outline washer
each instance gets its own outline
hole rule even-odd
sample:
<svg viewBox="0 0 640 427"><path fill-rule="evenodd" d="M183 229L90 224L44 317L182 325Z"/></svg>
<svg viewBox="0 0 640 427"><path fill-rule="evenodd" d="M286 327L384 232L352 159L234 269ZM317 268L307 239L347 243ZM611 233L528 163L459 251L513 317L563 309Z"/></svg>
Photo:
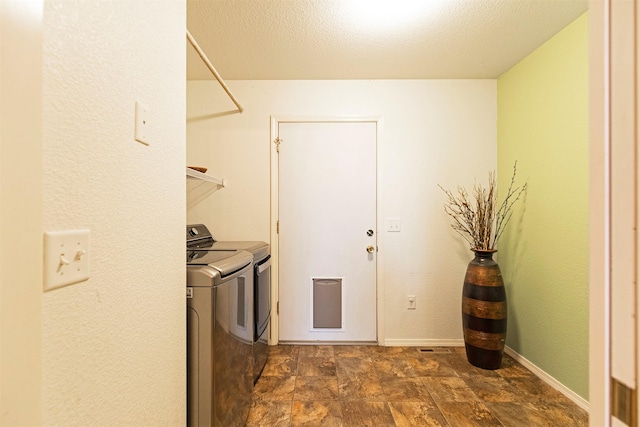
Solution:
<svg viewBox="0 0 640 427"><path fill-rule="evenodd" d="M257 382L267 362L269 353L268 342L270 331L271 288L270 284L271 266L270 246L266 242L258 241L216 241L207 227L202 224L187 225L187 239L192 241L191 245L201 250L220 250L225 251L244 250L253 254L254 270L254 291L253 295L254 315L253 375L254 384Z"/></svg>
<svg viewBox="0 0 640 427"><path fill-rule="evenodd" d="M253 388L253 339L254 335L253 302L253 255L247 251L233 250L202 250L187 248L187 426L243 426L247 419L251 404L251 395Z"/></svg>

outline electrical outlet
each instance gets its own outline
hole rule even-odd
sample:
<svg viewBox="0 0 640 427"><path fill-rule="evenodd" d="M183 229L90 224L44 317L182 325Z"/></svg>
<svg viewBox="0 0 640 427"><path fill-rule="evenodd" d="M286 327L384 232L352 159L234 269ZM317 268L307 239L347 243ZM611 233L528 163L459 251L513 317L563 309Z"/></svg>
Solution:
<svg viewBox="0 0 640 427"><path fill-rule="evenodd" d="M415 310L416 308L416 296L414 295L407 295L407 309L411 310Z"/></svg>

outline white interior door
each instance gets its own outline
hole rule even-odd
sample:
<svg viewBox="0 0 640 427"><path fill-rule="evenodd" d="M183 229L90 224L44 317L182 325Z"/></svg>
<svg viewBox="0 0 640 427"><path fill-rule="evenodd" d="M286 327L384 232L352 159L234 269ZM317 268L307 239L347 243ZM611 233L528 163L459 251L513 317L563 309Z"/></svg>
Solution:
<svg viewBox="0 0 640 427"><path fill-rule="evenodd" d="M376 162L377 122L281 122L277 125L279 141L279 232L278 236L279 254L278 284L279 306L279 340L287 342L321 341L376 342L376 239Z"/></svg>

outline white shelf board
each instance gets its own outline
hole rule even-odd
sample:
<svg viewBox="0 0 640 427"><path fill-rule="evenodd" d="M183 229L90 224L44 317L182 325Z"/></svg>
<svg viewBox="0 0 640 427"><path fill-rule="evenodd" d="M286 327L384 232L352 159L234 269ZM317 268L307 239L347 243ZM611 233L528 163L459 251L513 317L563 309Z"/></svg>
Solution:
<svg viewBox="0 0 640 427"><path fill-rule="evenodd" d="M216 184L225 187L225 178L220 178L214 177L187 167L186 170L186 174L188 178L195 179Z"/></svg>

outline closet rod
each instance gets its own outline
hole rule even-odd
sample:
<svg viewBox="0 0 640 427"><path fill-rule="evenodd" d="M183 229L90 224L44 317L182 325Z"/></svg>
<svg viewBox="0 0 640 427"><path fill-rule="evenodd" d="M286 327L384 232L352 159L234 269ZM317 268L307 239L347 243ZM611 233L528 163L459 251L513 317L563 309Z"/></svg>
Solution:
<svg viewBox="0 0 640 427"><path fill-rule="evenodd" d="M187 28L186 34L188 40L205 64L230 98L236 106L239 112L242 113L243 109L228 88L223 80L209 60L205 54L191 34Z"/></svg>

